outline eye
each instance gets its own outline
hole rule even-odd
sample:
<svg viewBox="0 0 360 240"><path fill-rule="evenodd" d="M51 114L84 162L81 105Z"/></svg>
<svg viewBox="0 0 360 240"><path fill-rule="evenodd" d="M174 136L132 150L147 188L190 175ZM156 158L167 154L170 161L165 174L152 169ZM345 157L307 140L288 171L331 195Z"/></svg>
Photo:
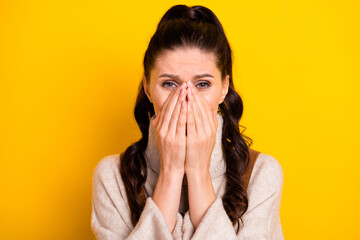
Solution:
<svg viewBox="0 0 360 240"><path fill-rule="evenodd" d="M161 86L163 87L172 88L176 86L174 82L166 81L162 83Z"/></svg>
<svg viewBox="0 0 360 240"><path fill-rule="evenodd" d="M210 84L209 82L201 82L195 85L198 86L201 88L207 88L211 85Z"/></svg>

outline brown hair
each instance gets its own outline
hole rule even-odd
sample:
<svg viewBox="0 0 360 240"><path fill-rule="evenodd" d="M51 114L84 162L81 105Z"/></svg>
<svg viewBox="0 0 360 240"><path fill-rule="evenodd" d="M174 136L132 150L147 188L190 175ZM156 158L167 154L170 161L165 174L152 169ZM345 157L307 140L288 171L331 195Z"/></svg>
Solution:
<svg viewBox="0 0 360 240"><path fill-rule="evenodd" d="M143 60L144 74L146 81L150 81L150 72L153 67L157 56L167 50L172 50L179 47L195 47L205 51L215 53L217 60L217 66L221 72L222 80L229 74L229 90L224 100L219 106L219 111L223 118L222 141L222 146L226 162L226 188L222 199L224 208L234 226L238 223L237 231L239 231L239 220L248 208L248 198L246 189L242 178L247 168L249 160L249 147L252 143L252 139L239 132L239 122L243 113L243 103L241 98L234 88L232 69L232 52L221 23L211 10L202 6L175 5L168 10L160 21L155 32L150 41ZM144 191L144 186L147 176L147 166L143 154L147 146L150 119L154 114L154 108L144 92L143 83L140 83L134 111L135 118L142 133L142 138L128 147L121 156L120 172L124 183L131 212L132 222L135 226L145 205L146 199Z"/></svg>

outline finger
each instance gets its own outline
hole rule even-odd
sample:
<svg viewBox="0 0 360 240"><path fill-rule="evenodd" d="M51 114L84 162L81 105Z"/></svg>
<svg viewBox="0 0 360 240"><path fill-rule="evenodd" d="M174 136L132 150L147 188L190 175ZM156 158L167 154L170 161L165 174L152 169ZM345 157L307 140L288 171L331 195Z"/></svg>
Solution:
<svg viewBox="0 0 360 240"><path fill-rule="evenodd" d="M167 113L169 106L171 106L172 101L175 101L173 100L178 98L176 97L175 97L179 92L179 88L176 88L178 89L172 91L164 103L161 110L160 115L159 123L157 125L157 129L163 128L161 127L164 126L164 123L166 120ZM167 128L168 126L168 122L166 122L165 125Z"/></svg>
<svg viewBox="0 0 360 240"><path fill-rule="evenodd" d="M158 115L155 116L152 120L152 124L153 128L156 128L157 123L158 123L160 111L159 111Z"/></svg>
<svg viewBox="0 0 360 240"><path fill-rule="evenodd" d="M195 94L194 94L199 103L201 109L204 110L203 112L207 118L206 118L213 131L216 131L217 127L217 119L216 114L217 110L215 110L215 117L214 119L213 111L207 101L203 96L196 88L197 87L193 87Z"/></svg>
<svg viewBox="0 0 360 240"><path fill-rule="evenodd" d="M189 80L187 87L187 100L188 98L187 105L187 120L186 118L187 126L187 134L189 135L190 130L192 134L197 132L196 127L195 120L193 114L193 106L189 106L194 104L192 103L193 99L192 93L190 89L190 82ZM194 126L191 126L191 130L189 129L189 125L192 125Z"/></svg>
<svg viewBox="0 0 360 240"><path fill-rule="evenodd" d="M195 123L198 135L208 134L207 133L212 130L211 129L209 123L209 122L205 117L203 106L201 106L198 100L198 97L196 93L196 89L194 88L192 83L191 82L189 83L190 87L190 95L192 95L193 103L193 111L195 119Z"/></svg>
<svg viewBox="0 0 360 240"><path fill-rule="evenodd" d="M217 128L218 123L217 118L217 109L213 109L212 112L213 120L215 124L216 130Z"/></svg>
<svg viewBox="0 0 360 240"><path fill-rule="evenodd" d="M192 139L196 136L196 130L195 121L193 113L193 104L191 99L190 98L187 102L187 112L186 116L187 132L187 138Z"/></svg>
<svg viewBox="0 0 360 240"><path fill-rule="evenodd" d="M217 113L217 109L213 109L212 111L212 115L214 124L214 130L217 131L218 125Z"/></svg>
<svg viewBox="0 0 360 240"><path fill-rule="evenodd" d="M198 90L194 87L194 89L195 95L200 107L203 111L202 111L205 116L204 116L207 120L209 123L209 125L213 131L216 131L216 125L217 118L215 117L214 119L213 111L205 98L200 94Z"/></svg>
<svg viewBox="0 0 360 240"><path fill-rule="evenodd" d="M181 105L179 118L177 123L176 134L178 136L184 136L185 138L186 128L186 122L187 114L186 116L187 110L187 103L185 100L181 102Z"/></svg>
<svg viewBox="0 0 360 240"><path fill-rule="evenodd" d="M195 95L199 103L199 105L206 120L208 124L207 126L211 128L208 129L211 130L215 131L215 124L216 126L213 116L213 112L210 106L207 101L199 92L195 87Z"/></svg>
<svg viewBox="0 0 360 240"><path fill-rule="evenodd" d="M163 118L162 125L164 131L168 132L170 122L173 121L177 121L177 118L173 118L175 117L173 114L176 103L177 102L180 95L181 89L184 88L184 82L182 85L175 90L176 91L169 101L169 102L165 109Z"/></svg>
<svg viewBox="0 0 360 240"><path fill-rule="evenodd" d="M182 84L180 92L180 95L179 95L173 111L172 114L169 124L168 130L171 135L172 133L173 137L176 133L177 125L178 123L181 110L181 106L183 101L185 101L186 93L185 86L186 85Z"/></svg>
<svg viewBox="0 0 360 240"><path fill-rule="evenodd" d="M165 109L172 96L175 92L176 91L172 91L167 98L163 104L160 110L159 111L158 115L156 117L154 124L157 129L161 124L163 116L163 112Z"/></svg>
<svg viewBox="0 0 360 240"><path fill-rule="evenodd" d="M215 132L217 128L217 119L216 114L217 110L213 110L210 106L205 98L200 94L198 94L200 97L200 101L204 103L202 104L205 106L208 119L210 125ZM214 114L215 112L215 116Z"/></svg>

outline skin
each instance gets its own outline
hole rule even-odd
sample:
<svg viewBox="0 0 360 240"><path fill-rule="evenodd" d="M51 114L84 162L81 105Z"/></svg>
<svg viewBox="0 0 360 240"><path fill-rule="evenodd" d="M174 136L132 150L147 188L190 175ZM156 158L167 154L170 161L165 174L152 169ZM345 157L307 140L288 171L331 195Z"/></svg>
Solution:
<svg viewBox="0 0 360 240"><path fill-rule="evenodd" d="M173 50L166 51L157 57L154 67L151 71L149 83L143 77L143 84L146 95L153 104L156 116L151 123L154 128L156 144L160 154L160 174L152 198L162 213L171 233L174 229L180 202L182 181L185 173L188 184L189 208L190 216L193 226L197 227L207 210L216 198L209 171L211 156L216 140L216 132L218 124L216 114L219 104L222 103L228 91L229 81L229 75L222 79L220 70L216 67L216 58L214 53L209 53L196 48L178 48Z"/></svg>

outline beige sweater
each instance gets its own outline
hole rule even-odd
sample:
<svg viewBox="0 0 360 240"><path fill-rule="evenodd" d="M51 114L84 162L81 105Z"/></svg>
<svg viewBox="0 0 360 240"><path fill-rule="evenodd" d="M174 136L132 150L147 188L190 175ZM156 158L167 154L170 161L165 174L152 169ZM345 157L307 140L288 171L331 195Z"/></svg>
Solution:
<svg viewBox="0 0 360 240"><path fill-rule="evenodd" d="M217 198L208 209L196 230L191 223L188 204L186 176L183 179L183 183L180 204L175 228L173 232L168 229L165 219L153 200L152 195L156 185L160 167L159 154L156 148L153 129L150 123L148 145L144 155L147 163L148 176L145 185L145 190L147 197L146 203L138 223L134 227L131 221L129 208L124 185L119 170L120 154L109 155L100 160L94 171L92 181L92 204L91 227L98 240L105 240L136 239L140 240L151 239L191 239L195 240L204 239L208 240L215 239L233 240L240 239L247 240L284 239L279 214L283 182L283 174L281 166L277 160L270 155L260 153L255 163L251 176L248 188L249 206L243 217L243 222L240 226L240 232L236 234L237 225L233 226L222 204L222 197L224 193L226 180L226 167L221 146L221 139L223 118L217 113L218 120L217 139L211 158L210 172L213 185Z"/></svg>

